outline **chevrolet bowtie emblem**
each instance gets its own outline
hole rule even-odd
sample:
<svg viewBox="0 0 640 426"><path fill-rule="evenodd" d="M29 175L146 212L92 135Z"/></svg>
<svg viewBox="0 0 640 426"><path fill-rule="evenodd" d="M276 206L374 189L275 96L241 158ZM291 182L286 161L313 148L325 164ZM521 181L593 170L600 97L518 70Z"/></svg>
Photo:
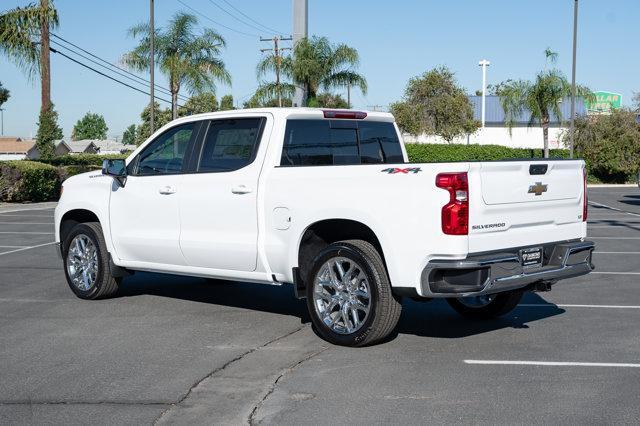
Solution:
<svg viewBox="0 0 640 426"><path fill-rule="evenodd" d="M532 193L536 195L536 196L540 196L542 193L547 191L547 185L540 182L536 182L535 185L530 185L529 188L528 193Z"/></svg>

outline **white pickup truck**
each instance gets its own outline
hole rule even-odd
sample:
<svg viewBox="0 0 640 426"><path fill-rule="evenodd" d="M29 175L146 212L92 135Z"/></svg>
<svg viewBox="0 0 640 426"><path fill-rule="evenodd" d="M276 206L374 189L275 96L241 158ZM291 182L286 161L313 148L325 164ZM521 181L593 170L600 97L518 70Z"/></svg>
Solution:
<svg viewBox="0 0 640 426"><path fill-rule="evenodd" d="M297 108L277 108L217 112L181 118L163 126L125 160L106 160L102 170L75 176L64 182L62 195L55 213L55 232L68 284L77 296L86 300L114 296L123 277L139 270L207 278L271 284L292 283L296 297L307 299L310 316L319 334L334 344L361 346L380 341L393 331L401 314L401 297L446 299L457 312L472 318L490 318L507 313L517 305L524 291L547 291L556 281L589 273L594 243L585 240L587 209L584 161L575 160L549 160L410 164L392 115L387 113Z"/></svg>

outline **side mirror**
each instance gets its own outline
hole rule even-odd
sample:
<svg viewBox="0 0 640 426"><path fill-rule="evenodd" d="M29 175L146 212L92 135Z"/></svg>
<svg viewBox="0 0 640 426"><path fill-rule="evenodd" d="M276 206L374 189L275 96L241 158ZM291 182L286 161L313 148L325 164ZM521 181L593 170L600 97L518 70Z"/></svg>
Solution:
<svg viewBox="0 0 640 426"><path fill-rule="evenodd" d="M124 187L126 182L127 172L125 160L121 159L104 159L102 165L102 174L113 177L120 185L120 186Z"/></svg>

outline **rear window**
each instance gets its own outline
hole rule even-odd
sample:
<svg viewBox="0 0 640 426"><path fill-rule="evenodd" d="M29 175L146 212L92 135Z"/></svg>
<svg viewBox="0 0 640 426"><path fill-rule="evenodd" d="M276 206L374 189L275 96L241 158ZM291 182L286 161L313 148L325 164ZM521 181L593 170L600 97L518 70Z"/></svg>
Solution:
<svg viewBox="0 0 640 426"><path fill-rule="evenodd" d="M397 163L404 162L399 140L393 123L351 120L328 120L288 120L286 128L281 163L284 166L343 165Z"/></svg>

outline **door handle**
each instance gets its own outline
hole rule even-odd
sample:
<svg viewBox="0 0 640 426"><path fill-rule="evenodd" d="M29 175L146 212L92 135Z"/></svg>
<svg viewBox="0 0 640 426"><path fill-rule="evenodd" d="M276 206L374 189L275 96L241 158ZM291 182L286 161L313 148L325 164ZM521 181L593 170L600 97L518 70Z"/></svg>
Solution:
<svg viewBox="0 0 640 426"><path fill-rule="evenodd" d="M241 185L234 186L231 190L232 193L237 194L244 194L251 193L252 191L252 189L246 186L241 184Z"/></svg>
<svg viewBox="0 0 640 426"><path fill-rule="evenodd" d="M174 194L176 191L174 187L170 186L165 186L161 188L160 188L158 192L161 194L166 195Z"/></svg>

